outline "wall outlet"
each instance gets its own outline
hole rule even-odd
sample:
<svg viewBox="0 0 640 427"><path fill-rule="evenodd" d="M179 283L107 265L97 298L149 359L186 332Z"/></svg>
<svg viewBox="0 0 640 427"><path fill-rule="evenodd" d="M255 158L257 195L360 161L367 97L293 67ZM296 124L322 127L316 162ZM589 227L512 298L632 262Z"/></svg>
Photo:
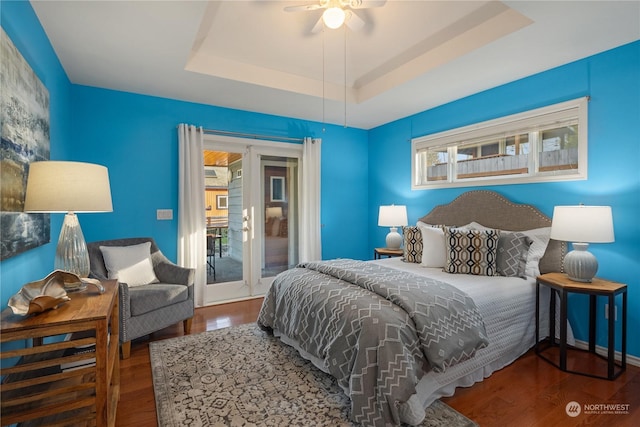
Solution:
<svg viewBox="0 0 640 427"><path fill-rule="evenodd" d="M606 304L605 305L605 310L604 315L605 313L605 319L608 320L609 312L609 307L608 303ZM614 306L614 321L617 321L617 306Z"/></svg>
<svg viewBox="0 0 640 427"><path fill-rule="evenodd" d="M173 218L173 210L171 209L157 209L157 220L172 220Z"/></svg>

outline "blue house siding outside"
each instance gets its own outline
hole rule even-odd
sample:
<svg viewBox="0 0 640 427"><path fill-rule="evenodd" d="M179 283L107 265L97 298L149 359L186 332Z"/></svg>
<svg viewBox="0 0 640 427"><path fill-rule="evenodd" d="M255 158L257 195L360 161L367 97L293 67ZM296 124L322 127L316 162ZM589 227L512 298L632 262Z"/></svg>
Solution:
<svg viewBox="0 0 640 427"><path fill-rule="evenodd" d="M550 216L555 205L583 203L612 205L614 216L616 243L591 246L601 265L599 275L629 284L629 331L637 330L640 323L640 294L636 291L640 284L634 273L638 271L640 227L636 219L640 209L640 144L636 130L640 121L640 41L450 103L367 131L173 100L76 85L70 83L29 2L2 2L2 27L49 90L51 102L51 159L101 163L110 169L114 213L80 215L80 219L87 241L135 235L153 236L171 259L176 259L178 157L176 124L183 122L214 129L295 137L309 136L322 138L322 230L323 258L346 257L370 260L373 247L382 245L387 230L377 226L377 211L380 204L407 204L411 223L435 205L446 203L468 189L412 191L410 171L410 138L587 95L592 97L589 106L589 181L488 187L517 202L534 204ZM62 215L53 214L51 243L3 261L0 265L2 307L24 283L41 278L51 271ZM571 316L578 339L586 339L585 320L586 300L578 297L572 299ZM174 221L156 221L154 212L159 208L175 210ZM629 333L629 354L640 357L640 340ZM598 344L605 345L604 330L598 330Z"/></svg>

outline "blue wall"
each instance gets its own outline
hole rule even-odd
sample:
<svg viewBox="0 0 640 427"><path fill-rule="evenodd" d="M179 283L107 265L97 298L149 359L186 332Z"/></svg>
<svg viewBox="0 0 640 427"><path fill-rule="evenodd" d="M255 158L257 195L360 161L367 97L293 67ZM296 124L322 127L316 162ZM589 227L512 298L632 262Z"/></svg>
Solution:
<svg viewBox="0 0 640 427"><path fill-rule="evenodd" d="M67 151L65 145L70 139L70 107L71 85L46 35L28 2L3 2L0 7L2 8L0 15L2 27L29 65L49 91L50 107L50 158L54 160L65 159ZM0 262L0 307L4 307L9 298L26 282L43 278L53 270L53 262L59 231L62 225L62 215L51 215L51 231L51 243L42 246Z"/></svg>
<svg viewBox="0 0 640 427"><path fill-rule="evenodd" d="M411 191L410 162L410 142L411 138L587 95L591 96L589 107L589 179L585 181L488 187L516 202L534 204L550 216L555 205L583 203L612 205L617 242L591 246L600 261L599 275L629 284L629 330L637 331L640 324L640 297L637 291L640 281L636 276L640 257L640 226L637 220L640 209L640 144L636 130L640 121L640 41L450 103L368 131L331 126L324 127L318 123L74 85L70 83L29 2L2 2L2 27L49 90L51 103L51 159L79 160L104 164L109 168L114 206L114 213L81 215L80 219L87 241L136 235L152 235L171 259L176 259L177 221L156 221L155 210L162 207L177 210L177 123L184 122L217 129L294 137L310 136L322 138L322 221L323 258L348 257L366 259L371 257L373 248L383 242L387 231L377 226L377 209L380 204L407 204L411 223L437 204L446 203L468 188ZM25 283L41 278L51 271L62 215L52 215L51 243L0 262L1 306ZM577 336L585 340L585 299L572 297L571 316ZM640 340L630 332L629 353L640 357ZM598 344L605 345L600 327Z"/></svg>
<svg viewBox="0 0 640 427"><path fill-rule="evenodd" d="M628 303L629 353L640 357L640 341L637 332L640 328L640 280L637 274L640 268L640 141L637 130L640 123L640 41L477 94L373 129L369 134L369 247L379 246L388 230L377 226L377 207L382 204L407 204L410 224L437 205L447 203L470 188L426 190L411 191L411 139L417 137L584 96L590 96L589 117L588 180L568 182L495 186L484 187L498 192L515 202L532 204L551 217L555 205L587 204L612 206L616 241L611 244L593 244L590 248L600 262L598 276L628 284ZM570 319L578 339L587 340L587 299L580 295L573 295L570 301ZM599 311L598 345L605 345L604 313Z"/></svg>
<svg viewBox="0 0 640 427"><path fill-rule="evenodd" d="M370 253L366 239L368 224L362 219L367 217L368 195L367 131L222 108L70 84L29 2L2 2L2 26L49 90L51 102L51 159L86 161L106 165L109 170L114 209L113 213L79 214L86 241L132 236L153 236L170 260L177 259L178 170L177 125L182 122L214 129L290 137L322 137L322 171L321 192L322 241L324 258L347 257L366 259ZM53 260L63 214L52 214L51 243L6 260L0 263L1 297L2 306L24 283L42 278L53 269ZM174 209L174 221L156 221L157 208Z"/></svg>
<svg viewBox="0 0 640 427"><path fill-rule="evenodd" d="M366 190L368 177L366 156L367 144L367 131L327 125L324 133L322 124L318 123L185 102L75 85L72 89L72 124L74 131L69 143L71 159L105 164L109 169L114 209L113 213L84 215L81 220L86 241L141 235L153 236L168 257L175 260L177 247L177 215L170 221L156 221L157 208L178 210L178 148L177 125L182 122L220 130L300 138L307 136L322 138L321 207L323 258L341 257L364 258L370 256L366 239L344 239L345 229L350 230L356 236L365 236L368 199ZM364 161L354 163L352 159L359 157Z"/></svg>

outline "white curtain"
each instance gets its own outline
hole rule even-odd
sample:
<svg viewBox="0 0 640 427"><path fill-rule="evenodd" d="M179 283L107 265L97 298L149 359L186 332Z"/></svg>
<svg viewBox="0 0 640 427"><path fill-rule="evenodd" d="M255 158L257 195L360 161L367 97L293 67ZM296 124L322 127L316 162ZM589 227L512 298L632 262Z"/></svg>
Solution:
<svg viewBox="0 0 640 427"><path fill-rule="evenodd" d="M321 139L305 138L303 145L302 170L300 236L300 262L304 262L318 260L322 259L321 240L320 196L321 166Z"/></svg>
<svg viewBox="0 0 640 427"><path fill-rule="evenodd" d="M195 306L203 306L204 290L206 283L206 248L205 193L203 146L203 130L192 125L180 124L178 128L179 140L179 198L178 221L178 264L184 267L195 269Z"/></svg>

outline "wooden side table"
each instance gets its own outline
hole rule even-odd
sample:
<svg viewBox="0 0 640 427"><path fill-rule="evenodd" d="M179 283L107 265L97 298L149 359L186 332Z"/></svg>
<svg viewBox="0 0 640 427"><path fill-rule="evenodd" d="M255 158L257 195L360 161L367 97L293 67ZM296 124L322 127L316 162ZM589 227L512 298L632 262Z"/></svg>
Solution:
<svg viewBox="0 0 640 427"><path fill-rule="evenodd" d="M536 286L536 336L535 353L563 371L599 378L611 380L616 379L626 369L627 285L597 278L590 283L584 283L573 281L564 273L547 273L537 277ZM605 296L608 300L608 332L607 375L599 375L587 372L567 369L567 351L569 347L567 343L567 302L569 293L576 293L589 295L589 335L588 352L600 357L595 351L596 331L596 297ZM540 314L540 286L548 286L552 291L550 299L549 345L544 348L541 346L539 326ZM622 294L621 327L621 363L617 364L615 360L615 298L617 294ZM559 296L560 308L560 336L557 344L555 336L555 323L556 301L555 295ZM558 364L545 355L546 350L557 346L559 350L559 359Z"/></svg>
<svg viewBox="0 0 640 427"><path fill-rule="evenodd" d="M404 252L402 249L397 249L379 248L375 248L374 251L374 259L380 259L384 256L389 257L387 258L403 256Z"/></svg>
<svg viewBox="0 0 640 427"><path fill-rule="evenodd" d="M56 309L25 317L14 315L9 307L1 312L1 341L7 348L1 352L1 359L19 358L15 365L2 368L2 425L18 423L29 425L69 425L114 426L120 387L119 356L119 329L118 284L113 280L102 282L106 292L99 294L95 287L89 286L86 291L70 293L70 301L62 304ZM69 349L95 348L91 354L69 354ZM71 369L62 368L81 361L90 361L93 355L94 363ZM24 348L24 341L31 339L33 346ZM69 340L52 339L52 337L70 336Z"/></svg>

